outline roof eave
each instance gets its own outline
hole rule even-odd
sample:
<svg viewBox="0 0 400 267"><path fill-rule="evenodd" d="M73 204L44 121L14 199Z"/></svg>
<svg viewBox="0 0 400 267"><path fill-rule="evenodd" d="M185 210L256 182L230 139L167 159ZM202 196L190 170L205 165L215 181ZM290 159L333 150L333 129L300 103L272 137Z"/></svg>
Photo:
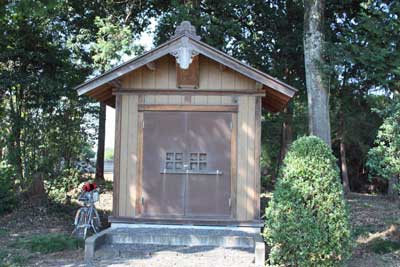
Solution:
<svg viewBox="0 0 400 267"><path fill-rule="evenodd" d="M198 40L190 39L192 43L196 46L200 53L213 59L224 65L234 65L238 68L234 68L234 70L239 72L244 75L261 83L290 97L294 96L298 90L295 88L267 74L260 71L245 63L207 44ZM211 54L218 55L217 58L212 56Z"/></svg>
<svg viewBox="0 0 400 267"><path fill-rule="evenodd" d="M240 73L258 82L291 98L296 94L297 89L277 79L254 68L240 61L225 53L187 35L182 35L176 37L157 47L112 69L83 83L75 88L78 92L78 95L83 95L95 89L144 65L163 56L168 54L177 48L178 40L185 36L188 37L190 43L196 48L198 52L222 64L227 66Z"/></svg>
<svg viewBox="0 0 400 267"><path fill-rule="evenodd" d="M94 77L75 87L74 89L78 91L78 96L85 94L94 89L121 76L142 66L164 55L169 53L173 44L182 36L170 40L167 42L155 48L148 51L143 54L117 66L113 68L98 76Z"/></svg>

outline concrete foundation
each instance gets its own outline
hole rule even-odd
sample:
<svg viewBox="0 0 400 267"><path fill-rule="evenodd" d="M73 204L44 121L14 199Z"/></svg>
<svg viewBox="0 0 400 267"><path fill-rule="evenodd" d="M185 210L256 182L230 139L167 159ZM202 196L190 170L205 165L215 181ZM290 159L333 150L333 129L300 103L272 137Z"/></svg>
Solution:
<svg viewBox="0 0 400 267"><path fill-rule="evenodd" d="M138 254L148 255L156 252L161 253L171 252L175 253L191 253L191 251L208 250L219 248L241 251L247 251L250 257L252 254L254 266L264 266L265 258L265 246L260 234L260 230L255 228L251 228L212 226L169 225L123 224L112 224L111 228L109 228L87 239L85 243L85 260L88 261L98 257L118 257L124 255L129 255L134 256Z"/></svg>

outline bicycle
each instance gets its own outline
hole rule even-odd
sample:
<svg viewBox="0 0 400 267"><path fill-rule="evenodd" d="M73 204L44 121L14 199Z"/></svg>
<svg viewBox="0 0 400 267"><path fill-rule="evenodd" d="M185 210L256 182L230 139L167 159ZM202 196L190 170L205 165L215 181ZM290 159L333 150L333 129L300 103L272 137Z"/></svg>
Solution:
<svg viewBox="0 0 400 267"><path fill-rule="evenodd" d="M78 210L75 217L74 224L75 227L71 235L76 236L74 237L86 239L87 231L91 228L95 234L100 231L101 225L100 218L98 212L95 207L95 202L99 201L99 191L95 183L91 184L87 183L83 187L82 191L79 196L77 200L83 202L84 205L80 208Z"/></svg>

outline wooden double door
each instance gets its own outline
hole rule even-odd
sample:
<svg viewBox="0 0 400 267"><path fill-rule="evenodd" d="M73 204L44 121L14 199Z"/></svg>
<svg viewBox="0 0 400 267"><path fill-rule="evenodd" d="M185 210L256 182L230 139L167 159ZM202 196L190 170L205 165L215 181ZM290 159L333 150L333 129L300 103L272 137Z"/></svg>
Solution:
<svg viewBox="0 0 400 267"><path fill-rule="evenodd" d="M232 127L232 113L226 112L149 112L143 114L144 125L143 134L143 140L142 209L142 216L168 218L174 217L195 218L229 218L231 214L231 149Z"/></svg>

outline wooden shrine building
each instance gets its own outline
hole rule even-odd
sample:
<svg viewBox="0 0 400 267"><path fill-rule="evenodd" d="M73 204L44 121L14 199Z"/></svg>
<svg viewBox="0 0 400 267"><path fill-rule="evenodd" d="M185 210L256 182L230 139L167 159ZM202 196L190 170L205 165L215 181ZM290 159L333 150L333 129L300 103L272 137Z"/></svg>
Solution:
<svg viewBox="0 0 400 267"><path fill-rule="evenodd" d="M261 108L274 112L282 110L296 93L296 89L266 74L243 63L201 41L194 28L189 22L183 22L177 28L173 37L167 42L154 49L78 86L78 95L86 95L115 108L116 114L114 173L113 216L108 219L113 223L147 222L183 224L190 223L228 225L234 223L243 224L260 223L260 161L261 139Z"/></svg>

